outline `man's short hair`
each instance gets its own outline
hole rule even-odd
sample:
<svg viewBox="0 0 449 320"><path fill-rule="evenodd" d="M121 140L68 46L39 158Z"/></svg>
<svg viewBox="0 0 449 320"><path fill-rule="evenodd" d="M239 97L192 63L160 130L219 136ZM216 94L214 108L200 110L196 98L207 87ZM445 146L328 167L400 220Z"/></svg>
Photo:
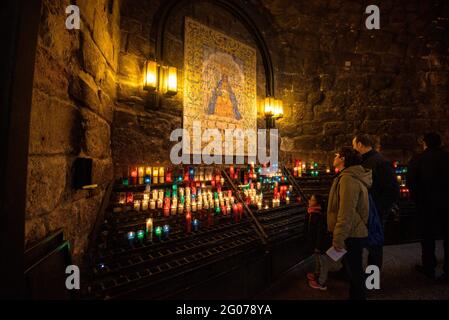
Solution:
<svg viewBox="0 0 449 320"><path fill-rule="evenodd" d="M359 141L363 146L375 148L376 146L375 138L374 140L370 135L366 134L358 134L354 137L357 144Z"/></svg>
<svg viewBox="0 0 449 320"><path fill-rule="evenodd" d="M426 134L423 139L426 144L428 148L436 148L440 147L442 143L440 135L434 132L433 132Z"/></svg>
<svg viewBox="0 0 449 320"><path fill-rule="evenodd" d="M338 152L339 156L345 158L345 168L356 165L360 165L362 162L362 158L359 152L348 146L343 146L345 147L340 148Z"/></svg>

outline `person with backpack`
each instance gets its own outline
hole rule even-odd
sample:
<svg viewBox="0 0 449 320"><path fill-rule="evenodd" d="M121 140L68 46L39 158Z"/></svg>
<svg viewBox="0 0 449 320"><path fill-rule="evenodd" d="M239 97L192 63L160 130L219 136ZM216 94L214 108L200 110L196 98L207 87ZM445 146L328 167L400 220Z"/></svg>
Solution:
<svg viewBox="0 0 449 320"><path fill-rule="evenodd" d="M336 154L333 163L334 167L338 169L339 173L334 180L329 195L327 214L327 219L328 231L332 233L332 245L333 249L340 252L346 249L347 251L343 257L343 261L350 283L350 290L349 295L350 299L362 300L366 299L365 285L363 267L363 249L366 245L368 237L369 199L368 189L372 186L372 175L371 170L364 168L361 164L362 160L360 154L351 147L343 147Z"/></svg>
<svg viewBox="0 0 449 320"><path fill-rule="evenodd" d="M353 139L352 144L354 149L360 153L362 157L362 161L361 165L366 168L372 170L372 174L373 182L370 191L373 197L382 227L387 215L391 210L399 198L400 188L394 173L393 165L381 154L375 149L380 150L380 143L375 139L369 135L365 134L357 134ZM383 245L368 245L368 265L376 265L381 269L383 261Z"/></svg>

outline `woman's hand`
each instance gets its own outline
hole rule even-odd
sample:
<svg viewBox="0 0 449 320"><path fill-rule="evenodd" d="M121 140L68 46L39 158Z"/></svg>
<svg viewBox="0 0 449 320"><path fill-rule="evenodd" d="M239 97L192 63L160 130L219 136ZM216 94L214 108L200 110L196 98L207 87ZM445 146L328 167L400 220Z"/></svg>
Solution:
<svg viewBox="0 0 449 320"><path fill-rule="evenodd" d="M333 246L336 251L339 252L343 251L345 249L337 247L335 245Z"/></svg>

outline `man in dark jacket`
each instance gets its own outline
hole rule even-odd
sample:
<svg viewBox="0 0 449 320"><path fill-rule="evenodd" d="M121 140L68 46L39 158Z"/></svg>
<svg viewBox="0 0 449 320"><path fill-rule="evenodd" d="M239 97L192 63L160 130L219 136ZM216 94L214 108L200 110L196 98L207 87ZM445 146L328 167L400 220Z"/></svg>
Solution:
<svg viewBox="0 0 449 320"><path fill-rule="evenodd" d="M352 142L353 148L359 152L362 156L362 166L368 169L372 170L373 179L373 183L370 190L377 208L382 225L385 217L399 197L399 185L394 174L393 168L390 162L383 156L379 152L375 151L375 141L368 135L364 134L360 134L355 136ZM374 246L368 248L369 253L368 260L368 265L375 265L381 268L383 259L383 246Z"/></svg>
<svg viewBox="0 0 449 320"><path fill-rule="evenodd" d="M449 153L445 151L441 148L441 139L439 135L435 133L429 133L424 138L424 152L412 159L409 165L409 174L407 179L412 198L416 203L418 210L418 222L422 239L422 266L417 266L417 270L431 278L435 278L435 268L437 264L435 253L435 242L441 231L444 239L444 273L440 279L447 282L449 278L449 203L448 199L449 193Z"/></svg>

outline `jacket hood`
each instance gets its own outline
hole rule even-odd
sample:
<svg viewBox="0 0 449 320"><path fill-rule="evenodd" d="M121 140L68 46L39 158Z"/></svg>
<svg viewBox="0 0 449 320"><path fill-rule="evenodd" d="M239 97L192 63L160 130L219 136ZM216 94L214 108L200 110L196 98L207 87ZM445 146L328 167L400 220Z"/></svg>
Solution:
<svg viewBox="0 0 449 320"><path fill-rule="evenodd" d="M341 173L341 176L347 175L351 176L356 179L357 179L363 183L367 188L370 188L372 184L372 171L369 169L367 169L360 165L356 165L344 169Z"/></svg>

